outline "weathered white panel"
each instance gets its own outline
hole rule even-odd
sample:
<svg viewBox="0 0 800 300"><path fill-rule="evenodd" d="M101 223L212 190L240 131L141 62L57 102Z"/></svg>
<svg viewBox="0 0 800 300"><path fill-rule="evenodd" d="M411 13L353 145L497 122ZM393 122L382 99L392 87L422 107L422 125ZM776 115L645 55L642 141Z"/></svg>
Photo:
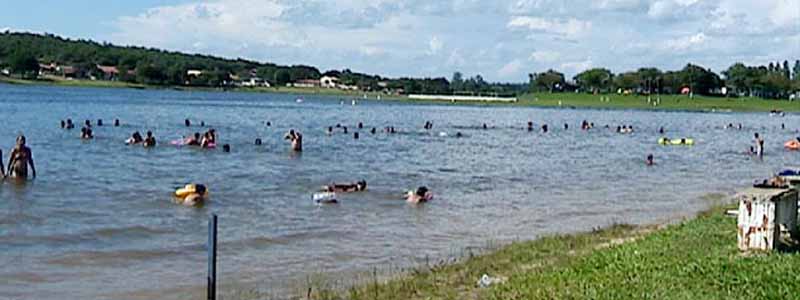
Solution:
<svg viewBox="0 0 800 300"><path fill-rule="evenodd" d="M739 201L738 228L737 232L738 238L738 249L743 250L771 250L776 248L781 237L781 227L788 228L793 231L797 228L797 209L798 191L788 189L757 189L753 188L736 195Z"/></svg>

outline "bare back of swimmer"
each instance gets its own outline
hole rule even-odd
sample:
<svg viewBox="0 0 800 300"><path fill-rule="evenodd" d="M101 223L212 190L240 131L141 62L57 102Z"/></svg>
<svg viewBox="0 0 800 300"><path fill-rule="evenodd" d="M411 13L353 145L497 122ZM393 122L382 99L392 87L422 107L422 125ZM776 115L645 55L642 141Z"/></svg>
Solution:
<svg viewBox="0 0 800 300"><path fill-rule="evenodd" d="M26 145L26 137L21 135L17 139L17 144L10 154L8 165L8 175L18 178L26 179L28 176L28 166L29 164L33 172L33 178L36 178L36 171L31 151Z"/></svg>

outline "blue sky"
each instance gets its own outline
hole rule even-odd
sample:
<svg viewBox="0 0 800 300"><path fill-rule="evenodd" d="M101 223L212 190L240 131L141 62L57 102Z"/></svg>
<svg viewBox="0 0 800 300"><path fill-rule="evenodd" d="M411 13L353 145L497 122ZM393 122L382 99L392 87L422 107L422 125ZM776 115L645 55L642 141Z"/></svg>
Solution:
<svg viewBox="0 0 800 300"><path fill-rule="evenodd" d="M356 71L393 76L449 76L456 70L468 76L479 74L491 81L526 81L528 73L554 68L570 75L590 67L606 67L615 72L628 71L645 65L675 70L692 61L720 72L734 62L761 64L772 61L800 59L800 0L504 0L488 1L466 0L282 0L80 1L0 1L0 30L47 32L74 38L87 38L127 45L137 45L287 64L310 64L325 70L349 68Z"/></svg>

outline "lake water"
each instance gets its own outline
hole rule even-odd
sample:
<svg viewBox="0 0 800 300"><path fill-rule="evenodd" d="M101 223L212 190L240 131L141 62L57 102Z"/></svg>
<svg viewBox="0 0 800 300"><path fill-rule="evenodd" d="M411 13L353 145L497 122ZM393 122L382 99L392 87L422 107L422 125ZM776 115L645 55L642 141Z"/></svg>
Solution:
<svg viewBox="0 0 800 300"><path fill-rule="evenodd" d="M344 275L389 265L406 266L459 253L461 249L555 233L581 231L615 222L654 223L689 215L710 205L707 194L727 194L796 161L800 154L784 151L783 142L797 135L798 116L771 117L767 114L619 111L415 104L367 100L351 106L349 98L305 96L302 104L292 95L11 86L0 84L0 143L5 161L18 133L26 134L35 159L39 178L21 185L7 180L0 186L0 298L79 299L179 298L204 294L206 263L205 244L209 214L220 216L219 276L225 293L225 284L284 292L286 285L316 273ZM220 142L232 145L232 153L171 146L167 141L208 128L183 126L185 117L217 129ZM341 205L320 207L313 204L310 195L325 183L368 180L368 192L340 196ZM202 208L182 207L171 202L173 189L190 182L204 183L211 189L211 202ZM79 130L60 130L59 121L68 118L81 125L85 119L103 119L106 126L94 128L95 140L79 140ZM426 184L435 193L435 201L419 206L408 205L401 199L404 191ZM153 130L160 143L154 150L122 143L135 131ZM763 161L744 155L755 131L765 134L767 145ZM696 147L666 147L657 145L661 125L670 137L694 137ZM282 137L291 127L304 133L304 153L293 154ZM340 133L327 137L326 127L340 123L355 131L357 122L364 122L360 140ZM550 124L550 133L528 132L523 129L528 120ZM637 132L622 136L602 126L632 124ZM596 124L595 130L583 131L578 128L584 118ZM653 152L658 165L647 168L643 158ZM743 123L744 130L722 129L727 123ZM384 126L394 126L400 132L392 135L380 132ZM434 130L422 130L425 120L434 121ZM122 127L111 127L115 117L122 121ZM256 137L264 140L262 147L252 144ZM487 131L477 128L485 122L491 126ZM378 135L366 130L377 126ZM465 137L453 137L459 130Z"/></svg>

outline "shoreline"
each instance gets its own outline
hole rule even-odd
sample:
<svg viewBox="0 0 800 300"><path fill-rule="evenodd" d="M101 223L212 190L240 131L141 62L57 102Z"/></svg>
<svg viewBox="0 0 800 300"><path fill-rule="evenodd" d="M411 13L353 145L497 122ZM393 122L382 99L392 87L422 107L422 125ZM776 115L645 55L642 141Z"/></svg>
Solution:
<svg viewBox="0 0 800 300"><path fill-rule="evenodd" d="M713 299L729 299L732 291L740 296L732 299L785 298L800 287L800 282L776 281L777 286L745 286L737 283L758 280L790 278L795 275L790 262L800 263L800 256L782 252L770 254L742 254L736 246L736 218L724 214L734 206L729 194L723 198L710 203L708 208L686 217L648 225L634 225L618 223L584 232L548 235L531 240L517 241L495 247L486 247L477 254L468 249L469 254L403 270L387 277L376 273L366 274L355 284L330 279L308 280L302 297L294 296L287 299L317 299L321 300L356 299L558 299L566 298L633 299L649 298L666 299L704 298ZM252 291L239 293L237 299L257 299L265 295ZM488 286L480 286L480 280L484 274L489 276ZM734 266L738 273L728 274L729 264ZM761 260L761 265L752 264L750 259ZM695 268L687 272L686 265ZM771 271L766 275L762 274L764 269Z"/></svg>
<svg viewBox="0 0 800 300"><path fill-rule="evenodd" d="M653 96L608 94L596 95L577 93L528 93L518 96L516 101L456 101L425 99L414 99L404 95L387 95L380 92L357 92L334 89L320 88L272 87L240 88L223 89L217 88L178 86L156 86L112 81L66 80L53 79L32 81L0 76L0 83L16 85L98 88L125 88L146 90L220 92L309 95L326 96L334 97L338 96L349 97L345 100L374 101L395 101L403 103L473 106L479 107L485 106L530 107L557 109L583 109L616 110L717 113L752 112L769 112L773 110L779 110L786 113L800 113L800 101L778 100L770 100L759 98L730 98L697 96L692 99L685 95L657 95ZM656 98L660 99L658 106L653 105Z"/></svg>

